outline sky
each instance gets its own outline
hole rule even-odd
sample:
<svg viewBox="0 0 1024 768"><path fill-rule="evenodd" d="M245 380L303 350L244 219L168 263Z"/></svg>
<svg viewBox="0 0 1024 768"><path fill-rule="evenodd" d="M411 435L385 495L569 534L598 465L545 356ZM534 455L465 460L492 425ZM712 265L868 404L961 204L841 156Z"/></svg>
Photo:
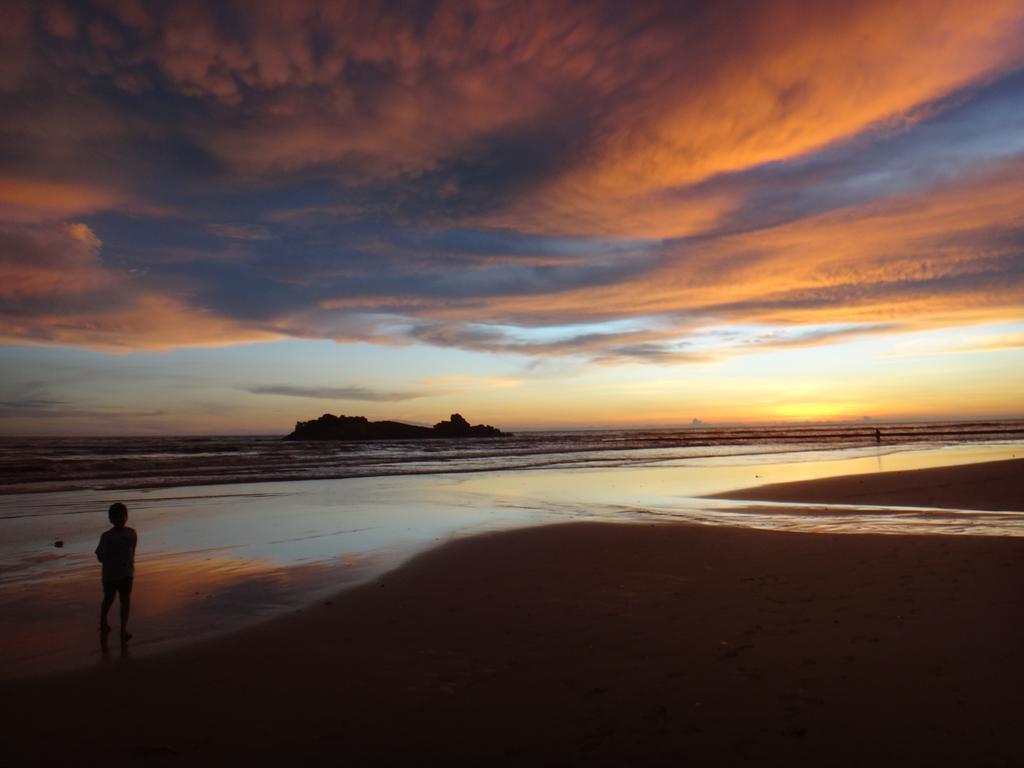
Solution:
<svg viewBox="0 0 1024 768"><path fill-rule="evenodd" d="M774 0L659 2L190 2L1 0L0 75L0 435L287 433L295 421L330 412L431 424L453 413L509 429L862 419L1024 417L1024 0L805 2Z"/></svg>

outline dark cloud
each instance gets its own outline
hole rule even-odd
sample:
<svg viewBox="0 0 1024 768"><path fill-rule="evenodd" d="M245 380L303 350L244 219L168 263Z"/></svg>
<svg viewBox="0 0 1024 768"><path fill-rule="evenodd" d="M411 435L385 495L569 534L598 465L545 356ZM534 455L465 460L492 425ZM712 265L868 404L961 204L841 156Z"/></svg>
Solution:
<svg viewBox="0 0 1024 768"><path fill-rule="evenodd" d="M858 337L897 332L903 330L909 330L908 326L895 323L868 323L844 328L825 328L785 333L778 332L756 336L744 341L742 346L752 346L776 348L792 346L811 346Z"/></svg>
<svg viewBox="0 0 1024 768"><path fill-rule="evenodd" d="M0 417L11 420L24 419L79 419L130 420L141 418L159 417L165 415L165 411L161 410L141 411L137 410L127 411L115 408L83 408L80 404L63 400L32 396L26 396L13 399L0 400Z"/></svg>
<svg viewBox="0 0 1024 768"><path fill-rule="evenodd" d="M73 407L70 403L60 400L42 397L28 396L15 399L0 400L0 415L7 417L26 417L59 415L63 410L69 410Z"/></svg>
<svg viewBox="0 0 1024 768"><path fill-rule="evenodd" d="M741 206L722 222L688 241L694 243L775 226L899 194L929 189L966 175L979 168L1024 155L1024 101L1019 97L1024 88L1024 69L998 80L922 107L912 130L897 130L884 126L813 154L720 175L683 189L666 192L664 197L683 204L703 196L721 195L741 200Z"/></svg>
<svg viewBox="0 0 1024 768"><path fill-rule="evenodd" d="M440 346L448 346L482 352L525 355L533 357L558 356L577 356L603 363L642 362L670 363L689 362L706 362L715 358L713 354L692 349L689 344L672 338L679 335L679 329L659 331L639 330L615 332L576 333L551 341L530 341L508 331L486 327L450 324L435 324L413 327L409 333L413 338Z"/></svg>
<svg viewBox="0 0 1024 768"><path fill-rule="evenodd" d="M247 241L259 241L272 239L273 235L271 234L269 229L265 226L253 224L225 224L215 223L207 225L207 229L216 236L231 239Z"/></svg>
<svg viewBox="0 0 1024 768"><path fill-rule="evenodd" d="M301 387L286 385L263 385L245 387L245 391L255 394L264 395L275 395L305 398L340 400L351 400L375 402L398 402L421 398L437 394L437 392L385 391L377 391L361 387Z"/></svg>
<svg viewBox="0 0 1024 768"><path fill-rule="evenodd" d="M609 346L598 354L595 359L599 362L606 363L622 363L626 362L641 363L674 364L683 363L701 363L710 362L718 358L715 354L687 349L685 344L648 342L644 343Z"/></svg>
<svg viewBox="0 0 1024 768"><path fill-rule="evenodd" d="M896 323L862 323L844 327L827 327L765 333L720 332L715 334L692 334L685 322L656 331L626 331L615 333L592 333L571 335L551 342L536 342L526 341L512 333L492 328L443 324L415 327L409 332L412 337L432 344L483 352L520 354L538 358L550 356L579 356L602 364L639 363L671 364L712 362L725 356L774 349L814 346L852 339L909 330L913 327Z"/></svg>

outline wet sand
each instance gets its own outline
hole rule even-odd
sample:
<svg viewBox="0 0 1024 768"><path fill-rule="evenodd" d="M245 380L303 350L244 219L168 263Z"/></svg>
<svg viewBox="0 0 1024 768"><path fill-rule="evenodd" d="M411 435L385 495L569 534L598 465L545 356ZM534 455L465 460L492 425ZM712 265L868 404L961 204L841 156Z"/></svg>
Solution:
<svg viewBox="0 0 1024 768"><path fill-rule="evenodd" d="M447 544L372 583L276 621L162 656L122 660L115 640L107 664L77 673L0 684L3 731L0 760L5 765L120 762L191 765L249 762L384 764L399 759L467 764L646 765L1020 765L1024 754L1017 732L1024 699L1024 538L799 534L683 525L574 523L480 536ZM977 467L940 469L949 487L972 481ZM1019 464L990 465L1007 488L1020 480ZM909 497L906 485L890 488L902 501Z"/></svg>
<svg viewBox="0 0 1024 768"><path fill-rule="evenodd" d="M713 495L709 498L806 503L831 503L930 507L972 510L1024 511L1024 458L958 466L853 475L797 482L779 483Z"/></svg>

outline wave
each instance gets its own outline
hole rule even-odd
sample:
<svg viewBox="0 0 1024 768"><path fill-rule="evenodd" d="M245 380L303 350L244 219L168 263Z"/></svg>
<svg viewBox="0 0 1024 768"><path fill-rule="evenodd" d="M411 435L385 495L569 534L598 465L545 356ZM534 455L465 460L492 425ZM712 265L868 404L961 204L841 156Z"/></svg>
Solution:
<svg viewBox="0 0 1024 768"><path fill-rule="evenodd" d="M1024 421L998 421L751 426L615 430L547 431L519 433L508 438L361 442L286 442L274 437L230 436L201 437L187 436L108 438L0 438L0 494L96 489L145 488L311 479L564 468L632 466L713 457L875 447L874 429L881 429L884 449L1024 440Z"/></svg>

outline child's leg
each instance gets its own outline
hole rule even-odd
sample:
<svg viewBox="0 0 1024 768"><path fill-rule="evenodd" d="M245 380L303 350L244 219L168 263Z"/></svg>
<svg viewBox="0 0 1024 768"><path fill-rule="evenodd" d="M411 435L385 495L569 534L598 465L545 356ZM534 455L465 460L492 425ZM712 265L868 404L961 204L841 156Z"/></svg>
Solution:
<svg viewBox="0 0 1024 768"><path fill-rule="evenodd" d="M104 631L109 630L110 626L107 618L109 610L112 605L117 593L116 589L110 588L104 583L104 594L100 609L100 629Z"/></svg>
<svg viewBox="0 0 1024 768"><path fill-rule="evenodd" d="M120 634L123 639L131 639L131 633L127 630L130 611L131 599L131 582L129 579L127 584L122 586L119 592L120 621L121 623Z"/></svg>

